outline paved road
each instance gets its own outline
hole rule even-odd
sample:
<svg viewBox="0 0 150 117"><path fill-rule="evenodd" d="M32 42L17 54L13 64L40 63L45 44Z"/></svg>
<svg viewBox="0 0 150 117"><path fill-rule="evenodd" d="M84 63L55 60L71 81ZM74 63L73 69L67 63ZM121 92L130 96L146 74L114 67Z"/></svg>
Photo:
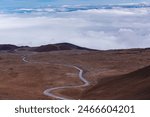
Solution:
<svg viewBox="0 0 150 117"><path fill-rule="evenodd" d="M29 63L28 59L27 61L25 55L22 59L23 62L28 63Z"/></svg>
<svg viewBox="0 0 150 117"><path fill-rule="evenodd" d="M44 93L44 95L52 97L56 99L66 100L70 100L72 98L68 98L60 96L53 94L53 91L61 89L69 89L76 88L85 87L90 85L89 81L86 80L83 76L83 70L80 68L76 66L71 66L74 68L78 70L79 72L78 77L79 75L79 79L84 83L82 85L68 86L64 86L60 87L50 88L46 90L42 93Z"/></svg>
<svg viewBox="0 0 150 117"><path fill-rule="evenodd" d="M45 95L56 99L63 100L69 100L72 98L68 98L63 96L59 96L53 93L54 91L62 89L70 89L77 88L86 87L90 85L90 82L84 78L83 73L83 69L80 68L76 66L71 65L67 65L59 64L60 65L71 67L77 69L79 71L78 75L79 79L84 83L81 85L66 86L56 87L47 89L42 93ZM26 57L27 56L23 56L22 59L23 62L28 63L29 63L29 62ZM35 62L33 63L37 63L39 62Z"/></svg>

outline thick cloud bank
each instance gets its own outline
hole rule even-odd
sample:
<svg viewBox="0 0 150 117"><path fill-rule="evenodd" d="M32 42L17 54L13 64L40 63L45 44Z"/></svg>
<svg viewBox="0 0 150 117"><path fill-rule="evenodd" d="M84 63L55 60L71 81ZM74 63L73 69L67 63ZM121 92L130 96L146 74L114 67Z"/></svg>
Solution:
<svg viewBox="0 0 150 117"><path fill-rule="evenodd" d="M25 15L20 14L12 15L0 14L0 43L2 44L7 43L11 44L35 46L39 45L52 43L67 42L91 48L100 49L108 49L129 48L133 48L150 47L150 8L148 7L146 8L123 8L103 9L99 9L79 10L71 12L53 12L53 8L49 10L50 13L45 15L36 13L32 13Z"/></svg>

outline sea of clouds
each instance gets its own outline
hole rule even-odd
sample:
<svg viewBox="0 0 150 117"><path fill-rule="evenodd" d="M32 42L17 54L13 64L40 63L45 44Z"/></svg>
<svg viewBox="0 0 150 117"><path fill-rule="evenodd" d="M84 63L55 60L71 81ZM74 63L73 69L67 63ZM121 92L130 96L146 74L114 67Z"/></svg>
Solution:
<svg viewBox="0 0 150 117"><path fill-rule="evenodd" d="M39 9L36 10L32 9L18 9L22 14L17 13L12 14L0 13L0 44L11 44L22 45L37 46L45 44L50 44L54 43L67 42L90 48L99 49L110 49L133 48L141 48L150 47L150 7L140 8L121 8L117 7L110 9L93 9L77 10L69 12L63 11L63 7L61 12L56 12L56 10L51 8Z"/></svg>

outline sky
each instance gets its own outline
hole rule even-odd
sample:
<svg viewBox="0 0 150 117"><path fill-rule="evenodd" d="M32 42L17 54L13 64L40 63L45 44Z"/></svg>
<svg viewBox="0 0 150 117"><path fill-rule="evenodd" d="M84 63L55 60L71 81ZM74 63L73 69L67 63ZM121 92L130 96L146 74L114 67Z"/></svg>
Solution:
<svg viewBox="0 0 150 117"><path fill-rule="evenodd" d="M65 5L63 4L67 5L66 4L70 5L68 4L74 5L85 4L83 5L88 4L92 5L105 4L113 4L128 3L146 2L150 2L150 0L0 0L0 8L5 8L20 7L36 7L50 5Z"/></svg>
<svg viewBox="0 0 150 117"><path fill-rule="evenodd" d="M111 0L0 0L0 8L14 8L21 13L11 13L0 12L0 44L12 44L19 45L38 46L46 44L50 44L57 43L66 42L89 48L104 50L111 49L139 48L150 47L150 7L136 8L125 8L121 7L117 8L115 7L111 9L94 9L78 10L72 11L66 12L67 8L59 7L61 12L57 12L55 8L47 7L35 8L36 4L38 6L44 5L43 6L56 3L55 5L61 2L62 6L68 3L76 5L87 4L96 4L101 3L99 4L105 3L118 4L124 1L133 3L134 0L113 0L113 3ZM27 13L21 10L25 8L32 7L29 9L24 9L31 12ZM141 0L135 0L137 2L144 2ZM14 1L19 1L15 3Z"/></svg>

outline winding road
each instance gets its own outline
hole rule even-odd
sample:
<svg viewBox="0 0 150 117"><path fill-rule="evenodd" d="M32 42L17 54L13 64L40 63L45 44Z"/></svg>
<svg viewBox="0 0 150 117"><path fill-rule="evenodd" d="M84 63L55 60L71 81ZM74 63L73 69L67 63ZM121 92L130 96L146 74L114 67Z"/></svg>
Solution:
<svg viewBox="0 0 150 117"><path fill-rule="evenodd" d="M25 55L22 59L22 61L26 62L24 63L29 63L28 59L27 61Z"/></svg>
<svg viewBox="0 0 150 117"><path fill-rule="evenodd" d="M71 67L77 69L79 71L78 75L79 79L84 83L81 85L77 85L69 86L65 86L57 87L46 89L43 93L44 95L60 100L71 100L71 98L69 98L61 96L56 95L52 92L54 91L62 89L68 89L77 88L86 87L90 85L90 82L84 78L83 73L84 72L83 69L80 68L76 66L72 65L65 65L61 64L61 65ZM22 61L26 63L30 63L31 62L27 60L26 56L23 56L22 59ZM36 63L38 62L33 62Z"/></svg>

